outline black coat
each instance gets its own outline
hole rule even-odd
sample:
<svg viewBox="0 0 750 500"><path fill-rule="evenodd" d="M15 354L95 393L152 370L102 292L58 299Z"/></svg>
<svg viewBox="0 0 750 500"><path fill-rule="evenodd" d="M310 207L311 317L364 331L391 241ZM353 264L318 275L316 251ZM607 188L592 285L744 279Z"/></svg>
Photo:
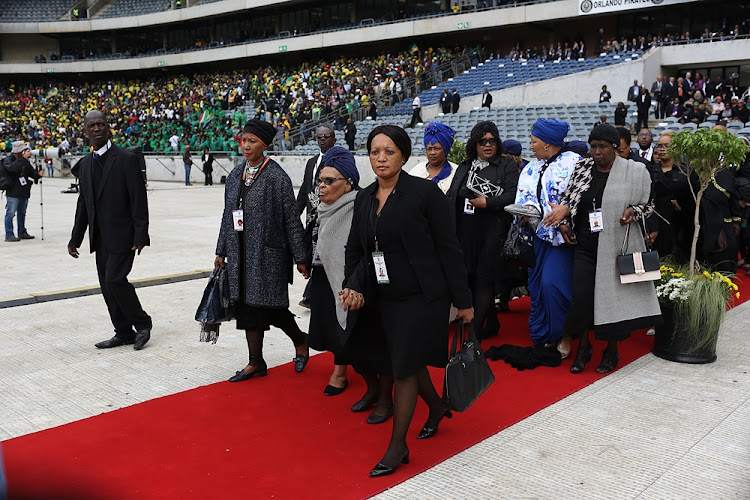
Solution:
<svg viewBox="0 0 750 500"><path fill-rule="evenodd" d="M302 183L298 192L296 199L296 208L299 215L301 215L307 208L307 212L309 215L311 208L308 197L313 180L319 172L314 172L315 166L321 154L319 153L307 161Z"/></svg>
<svg viewBox="0 0 750 500"><path fill-rule="evenodd" d="M14 181L12 187L5 192L7 197L15 198L30 199L31 183L37 183L40 178L39 172L33 168L28 159L20 157L17 160L13 154L9 154L3 161L3 167L7 173L6 175ZM26 180L25 186L20 183L20 178L25 176Z"/></svg>
<svg viewBox="0 0 750 500"><path fill-rule="evenodd" d="M644 116L642 115L647 115L650 109L651 103L651 98L649 94L643 93L637 97L637 106L638 114Z"/></svg>
<svg viewBox="0 0 750 500"><path fill-rule="evenodd" d="M463 259L452 218L450 204L435 182L411 176L403 170L387 203L396 205L390 208L404 215L398 221L403 247L417 277L421 291L428 301L448 297L458 309L469 308L472 304L471 293L468 288L466 272L461 263ZM368 219L371 215L371 201L378 188L377 181L360 191L355 202L352 226L346 247L344 287L359 291L367 297L376 287L373 265L367 240L367 228L370 223ZM397 280L392 280L392 286L397 284Z"/></svg>
<svg viewBox="0 0 750 500"><path fill-rule="evenodd" d="M474 215L464 215L464 199L472 199L478 196L466 187L466 183L471 163L468 158L457 167L451 186L446 194L451 203L453 217L456 222L457 233L464 255L466 268L470 274L494 281L494 267L500 259L500 255L512 218L503 208L514 203L519 177L518 165L509 158L499 155L492 159L487 167L479 171L478 175L504 189L499 196L487 197L487 209L476 209Z"/></svg>
<svg viewBox="0 0 750 500"><path fill-rule="evenodd" d="M148 207L145 184L138 157L126 149L112 145L104 156L96 160L91 154L80 161L79 185L80 191L76 209L75 220L69 245L76 248L80 247L87 227L89 231L90 251L94 253L96 242L111 253L130 252L133 246L146 246L150 244L148 231L149 221ZM95 191L93 180L93 168L101 168L99 188Z"/></svg>
<svg viewBox="0 0 750 500"><path fill-rule="evenodd" d="M489 109L491 106L493 99L491 94L487 93L482 95L482 107L486 107Z"/></svg>

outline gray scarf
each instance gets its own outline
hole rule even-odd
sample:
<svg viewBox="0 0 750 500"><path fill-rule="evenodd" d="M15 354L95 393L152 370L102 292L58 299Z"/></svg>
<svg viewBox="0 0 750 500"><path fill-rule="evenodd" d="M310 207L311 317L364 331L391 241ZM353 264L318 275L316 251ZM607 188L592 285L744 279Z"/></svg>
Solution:
<svg viewBox="0 0 750 500"><path fill-rule="evenodd" d="M352 222L355 199L357 195L357 191L352 191L343 195L333 203L329 205L321 202L317 209L318 225L317 245L316 247L319 259L323 263L334 298L337 319L342 329L346 330L347 315L339 301L339 293L342 289L344 277L345 249Z"/></svg>

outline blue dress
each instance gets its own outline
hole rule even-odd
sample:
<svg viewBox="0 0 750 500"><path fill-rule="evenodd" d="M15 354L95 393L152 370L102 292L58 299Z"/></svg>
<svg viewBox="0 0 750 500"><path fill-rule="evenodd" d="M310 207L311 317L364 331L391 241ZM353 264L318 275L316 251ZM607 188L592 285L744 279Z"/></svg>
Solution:
<svg viewBox="0 0 750 500"><path fill-rule="evenodd" d="M565 243L563 237L555 227L545 227L540 223L537 229L534 245L536 260L536 266L529 269L528 288L531 301L531 310L529 318L530 335L534 345L556 342L562 337L564 323L572 298L572 289L574 249ZM515 203L537 206L545 217L551 210L550 203L560 204L574 170L576 164L581 158L578 154L571 152L563 152L547 160L534 159L522 170L519 180Z"/></svg>

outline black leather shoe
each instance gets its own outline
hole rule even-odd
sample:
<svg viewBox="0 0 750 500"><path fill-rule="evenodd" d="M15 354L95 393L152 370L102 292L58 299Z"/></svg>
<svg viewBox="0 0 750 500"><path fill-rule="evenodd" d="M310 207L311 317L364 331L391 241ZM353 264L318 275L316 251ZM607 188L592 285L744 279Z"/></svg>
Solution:
<svg viewBox="0 0 750 500"><path fill-rule="evenodd" d="M299 373L303 371L305 367L309 360L309 355L307 356L298 355L293 358L295 372Z"/></svg>
<svg viewBox="0 0 750 500"><path fill-rule="evenodd" d="M377 401L377 395L372 399L365 399L364 397L355 403L351 408L351 412L363 412L371 408Z"/></svg>
<svg viewBox="0 0 750 500"><path fill-rule="evenodd" d="M445 410L443 414L438 421L433 427L425 425L418 434L417 439L425 439L433 437L437 433L440 422L444 417L450 419L454 416L450 410Z"/></svg>
<svg viewBox="0 0 750 500"><path fill-rule="evenodd" d="M245 373L244 368L236 372L234 376L229 379L229 382L239 382L247 380L255 376L260 377L267 376L267 365L264 363L248 373Z"/></svg>
<svg viewBox="0 0 750 500"><path fill-rule="evenodd" d="M29 232L23 232L25 233L21 234L19 238L23 240L26 240L35 239L35 237L27 233Z"/></svg>
<svg viewBox="0 0 750 500"><path fill-rule="evenodd" d="M393 408L391 405L386 411L385 415L379 415L374 412L369 415L366 420L366 423L375 425L384 423L390 419L393 415Z"/></svg>
<svg viewBox="0 0 750 500"><path fill-rule="evenodd" d="M132 344L135 342L132 340L126 340L116 336L114 336L107 340L95 344L95 347L102 349L117 347L124 345Z"/></svg>
<svg viewBox="0 0 750 500"><path fill-rule="evenodd" d="M383 464L379 463L373 468L369 474L370 477L377 477L389 475L394 473L397 468L400 464L409 464L409 451L407 447L401 459L394 467L390 467Z"/></svg>
<svg viewBox="0 0 750 500"><path fill-rule="evenodd" d="M348 380L345 380L344 386L339 388L328 384L324 390L324 395L329 396L335 396L341 394L347 388L348 384Z"/></svg>
<svg viewBox="0 0 750 500"><path fill-rule="evenodd" d="M138 330L136 333L134 344L134 350L141 350L150 339L150 328L146 328L148 329Z"/></svg>

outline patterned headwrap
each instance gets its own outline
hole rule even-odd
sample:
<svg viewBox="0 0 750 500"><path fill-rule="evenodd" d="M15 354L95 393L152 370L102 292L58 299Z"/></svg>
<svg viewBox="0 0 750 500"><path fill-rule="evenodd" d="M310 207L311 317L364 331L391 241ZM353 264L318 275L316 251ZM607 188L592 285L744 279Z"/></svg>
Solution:
<svg viewBox="0 0 750 500"><path fill-rule="evenodd" d="M425 147L431 144L439 143L443 148L447 156L450 153L456 134L454 130L449 126L441 123L434 122L427 124L424 130L424 143Z"/></svg>

